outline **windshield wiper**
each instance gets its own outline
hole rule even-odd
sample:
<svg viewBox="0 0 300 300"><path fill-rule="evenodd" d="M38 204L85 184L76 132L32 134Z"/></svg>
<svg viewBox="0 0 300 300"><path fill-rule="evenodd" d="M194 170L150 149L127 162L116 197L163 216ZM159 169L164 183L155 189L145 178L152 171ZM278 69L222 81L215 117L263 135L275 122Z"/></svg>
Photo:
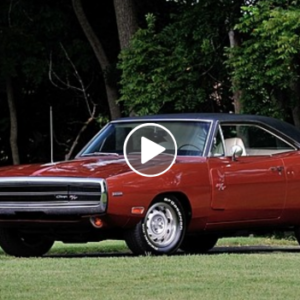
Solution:
<svg viewBox="0 0 300 300"><path fill-rule="evenodd" d="M83 156L121 156L117 153L101 152L93 152L91 153L87 153L80 155Z"/></svg>

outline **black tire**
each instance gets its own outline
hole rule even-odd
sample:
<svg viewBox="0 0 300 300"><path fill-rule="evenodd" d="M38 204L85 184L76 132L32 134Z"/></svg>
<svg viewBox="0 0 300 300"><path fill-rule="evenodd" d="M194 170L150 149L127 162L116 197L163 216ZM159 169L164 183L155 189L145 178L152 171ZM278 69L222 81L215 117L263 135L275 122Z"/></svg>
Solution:
<svg viewBox="0 0 300 300"><path fill-rule="evenodd" d="M294 233L297 241L300 246L300 227L296 227Z"/></svg>
<svg viewBox="0 0 300 300"><path fill-rule="evenodd" d="M46 237L35 235L23 235L16 229L12 229L2 228L0 231L0 245L3 250L9 255L20 257L38 257L43 255L49 251L53 245L54 241Z"/></svg>
<svg viewBox="0 0 300 300"><path fill-rule="evenodd" d="M185 237L182 243L180 248L185 252L191 254L196 254L205 253L207 252L215 246L218 240L218 237L214 235L190 235Z"/></svg>
<svg viewBox="0 0 300 300"><path fill-rule="evenodd" d="M125 240L127 245L132 252L137 255L142 255L150 253L155 254L171 254L176 252L183 240L186 228L186 217L182 206L178 199L173 196L165 196L152 204L148 210L143 220L138 223L133 229L129 230L125 233Z"/></svg>

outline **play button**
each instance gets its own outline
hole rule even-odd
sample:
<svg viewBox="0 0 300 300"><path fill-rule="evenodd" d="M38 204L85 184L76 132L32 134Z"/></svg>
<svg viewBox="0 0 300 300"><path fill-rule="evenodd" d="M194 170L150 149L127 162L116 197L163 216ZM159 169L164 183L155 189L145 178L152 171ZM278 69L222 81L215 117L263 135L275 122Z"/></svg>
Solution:
<svg viewBox="0 0 300 300"><path fill-rule="evenodd" d="M141 163L144 164L146 163L153 158L165 151L167 149L154 142L144 137L142 137L141 140Z"/></svg>
<svg viewBox="0 0 300 300"><path fill-rule="evenodd" d="M176 140L170 131L164 126L154 123L145 123L134 128L127 136L125 140L123 150L125 159L129 167L135 172L140 175L148 177L153 177L161 175L168 171L174 163L176 159L177 149Z"/></svg>

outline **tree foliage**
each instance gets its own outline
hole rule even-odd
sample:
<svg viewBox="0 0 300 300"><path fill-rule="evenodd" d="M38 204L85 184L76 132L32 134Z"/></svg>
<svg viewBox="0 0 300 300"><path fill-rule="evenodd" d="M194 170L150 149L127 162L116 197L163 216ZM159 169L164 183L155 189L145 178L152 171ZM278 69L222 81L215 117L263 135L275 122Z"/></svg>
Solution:
<svg viewBox="0 0 300 300"><path fill-rule="evenodd" d="M132 40L131 47L121 53L119 66L122 71L121 84L121 100L128 114L133 111L137 114L146 114L162 112L185 111L209 111L228 110L232 108L229 100L229 79L223 63L224 59L224 48L228 43L226 23L228 19L231 7L228 2L213 1L184 6L184 10L180 9L172 19L170 24L166 25L160 32L155 29L155 16L147 15L147 28L139 30Z"/></svg>
<svg viewBox="0 0 300 300"><path fill-rule="evenodd" d="M299 66L300 41L299 37L300 31L300 10L298 1L260 1L255 5L246 7L242 7L243 14L239 22L234 28L244 37L241 46L228 51L228 59L227 63L231 68L231 74L237 84L235 88L242 90L242 100L244 104L244 112L271 115L283 118L287 118L291 113L292 110L299 106L300 95L299 78ZM295 124L299 124L299 112L293 116Z"/></svg>

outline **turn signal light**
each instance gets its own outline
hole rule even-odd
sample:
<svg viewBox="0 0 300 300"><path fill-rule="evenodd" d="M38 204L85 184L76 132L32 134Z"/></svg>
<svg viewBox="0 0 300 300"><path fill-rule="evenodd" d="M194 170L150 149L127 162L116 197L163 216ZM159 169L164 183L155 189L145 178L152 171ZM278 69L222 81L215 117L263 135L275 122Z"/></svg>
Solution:
<svg viewBox="0 0 300 300"><path fill-rule="evenodd" d="M131 212L133 214L140 215L144 213L145 209L144 207L132 207Z"/></svg>
<svg viewBox="0 0 300 300"><path fill-rule="evenodd" d="M104 226L104 222L102 221L100 217L94 217L90 218L90 220L92 224L95 228L102 228Z"/></svg>

